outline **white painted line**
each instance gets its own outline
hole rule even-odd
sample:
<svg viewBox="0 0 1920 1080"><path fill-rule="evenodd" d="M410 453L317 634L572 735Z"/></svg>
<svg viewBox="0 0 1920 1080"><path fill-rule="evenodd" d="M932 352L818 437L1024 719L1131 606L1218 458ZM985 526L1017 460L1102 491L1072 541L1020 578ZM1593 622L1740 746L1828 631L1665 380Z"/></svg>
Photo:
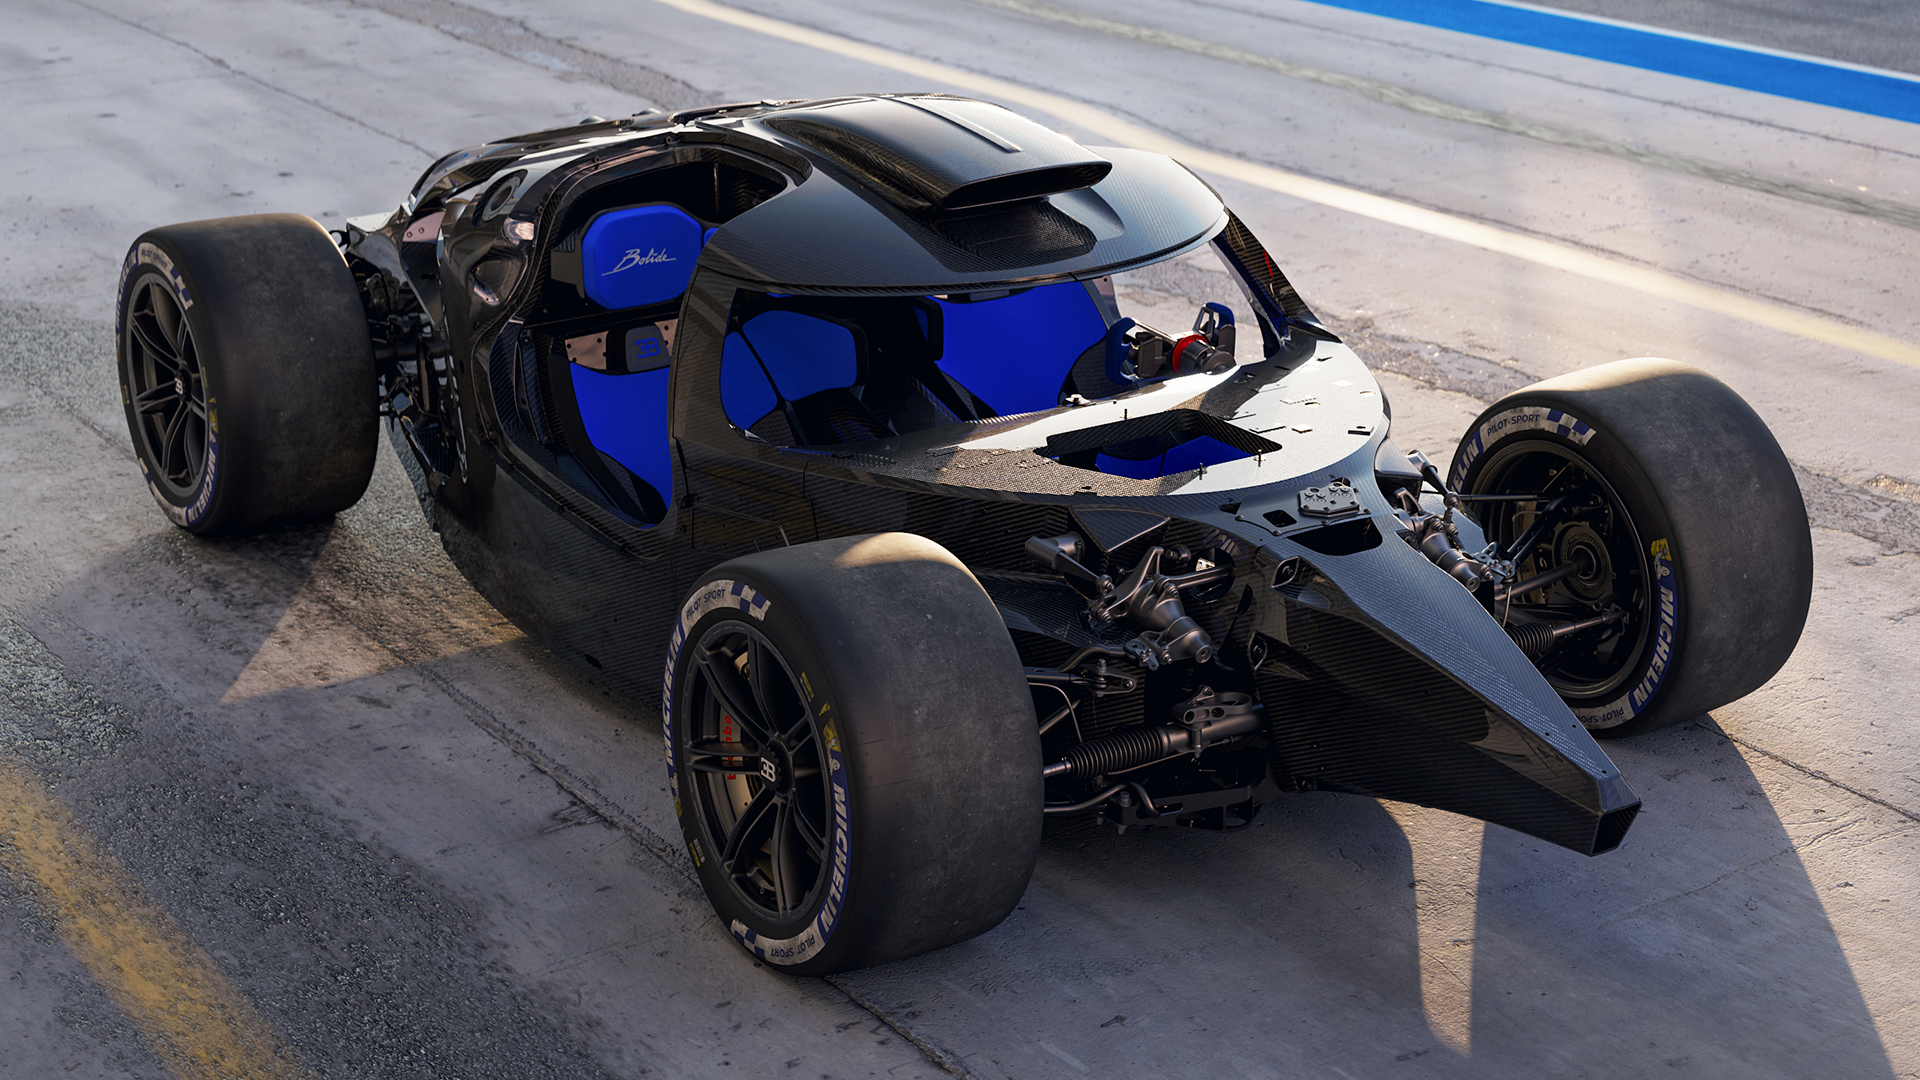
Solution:
<svg viewBox="0 0 1920 1080"><path fill-rule="evenodd" d="M1115 142L1172 156L1195 168L1300 199L1479 248L1896 363L1920 368L1920 345L1829 318L1810 314L1659 271L1618 261L1563 243L1545 240L1190 146L1169 136L1063 96L702 0L653 0L695 16L1042 111Z"/></svg>
<svg viewBox="0 0 1920 1080"><path fill-rule="evenodd" d="M1479 0L1484 3L1532 12L1552 17L1613 27L1646 34L1709 45L1737 51L1782 58L1819 66L1851 71L1900 81L1920 82L1920 75L1731 40L1590 14L1512 0Z"/></svg>

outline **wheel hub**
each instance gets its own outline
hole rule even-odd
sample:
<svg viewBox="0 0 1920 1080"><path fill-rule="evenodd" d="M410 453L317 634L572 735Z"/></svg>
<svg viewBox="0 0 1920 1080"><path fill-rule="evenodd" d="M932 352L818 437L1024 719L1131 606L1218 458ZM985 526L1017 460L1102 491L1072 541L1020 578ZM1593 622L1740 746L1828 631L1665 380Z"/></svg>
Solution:
<svg viewBox="0 0 1920 1080"><path fill-rule="evenodd" d="M1651 622L1648 615L1645 550L1617 492L1576 450L1544 439L1521 439L1484 455L1469 493L1515 492L1527 495L1532 504L1491 522L1490 537L1509 545L1526 532L1549 500L1565 499L1571 514L1538 540L1530 553L1520 554L1542 574L1560 568L1570 570L1537 603L1514 606L1549 623L1575 623L1618 611L1623 617L1576 632L1541 657L1541 673L1560 696L1571 704L1602 703L1618 697L1650 647Z"/></svg>
<svg viewBox="0 0 1920 1080"><path fill-rule="evenodd" d="M790 751L784 746L775 742L764 750L759 765L759 776L780 796L785 796L791 793L794 771L792 767Z"/></svg>
<svg viewBox="0 0 1920 1080"><path fill-rule="evenodd" d="M1574 563L1582 568L1564 582L1567 590L1586 602L1598 601L1611 591L1614 575L1605 543L1592 527L1584 523L1572 523L1562 528L1554 541L1556 564Z"/></svg>

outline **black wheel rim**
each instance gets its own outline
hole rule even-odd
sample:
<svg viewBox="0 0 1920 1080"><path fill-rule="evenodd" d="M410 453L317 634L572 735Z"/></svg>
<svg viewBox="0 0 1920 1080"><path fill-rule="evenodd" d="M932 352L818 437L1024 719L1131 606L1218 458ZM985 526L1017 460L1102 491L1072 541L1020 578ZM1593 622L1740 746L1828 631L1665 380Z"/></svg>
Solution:
<svg viewBox="0 0 1920 1080"><path fill-rule="evenodd" d="M1612 616L1614 620L1566 635L1534 661L1556 693L1572 704L1601 704L1615 700L1642 666L1651 641L1655 598L1648 555L1624 502L1588 460L1570 447L1542 441L1528 441L1505 447L1488 456L1470 487L1473 494L1513 494L1515 501L1492 504L1484 516L1489 539L1515 561L1517 580L1543 574L1571 561L1583 567L1577 574L1495 605L1495 616L1532 615L1558 626ZM1557 498L1566 498L1564 520L1544 533L1524 553L1511 550L1548 503Z"/></svg>
<svg viewBox="0 0 1920 1080"><path fill-rule="evenodd" d="M137 281L128 299L123 342L123 370L130 419L137 445L155 484L172 500L185 504L199 488L205 476L209 430L209 404L204 374L186 315L167 280L150 272Z"/></svg>
<svg viewBox="0 0 1920 1080"><path fill-rule="evenodd" d="M688 713L693 719L683 758L696 806L717 862L735 897L763 920L785 924L807 915L817 906L827 883L832 821L831 790L821 735L784 658L755 627L729 622L709 630L693 653Z"/></svg>

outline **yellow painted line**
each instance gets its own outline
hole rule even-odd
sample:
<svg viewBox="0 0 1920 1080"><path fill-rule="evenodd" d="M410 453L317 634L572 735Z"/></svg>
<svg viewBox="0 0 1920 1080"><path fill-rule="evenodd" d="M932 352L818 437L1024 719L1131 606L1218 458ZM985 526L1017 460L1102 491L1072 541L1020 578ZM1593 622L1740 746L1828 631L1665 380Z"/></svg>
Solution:
<svg viewBox="0 0 1920 1080"><path fill-rule="evenodd" d="M1056 94L703 0L654 0L688 14L1041 111L1114 142L1175 157L1192 167L1310 202L1501 254L1862 354L1920 368L1920 345L1839 321L1621 261L1570 245L1527 235L1195 147L1162 133Z"/></svg>
<svg viewBox="0 0 1920 1080"><path fill-rule="evenodd" d="M307 1080L312 1077L259 1014L182 930L73 816L69 809L17 760L0 755L0 862L35 896L73 954L150 1042L165 1065L181 1080Z"/></svg>

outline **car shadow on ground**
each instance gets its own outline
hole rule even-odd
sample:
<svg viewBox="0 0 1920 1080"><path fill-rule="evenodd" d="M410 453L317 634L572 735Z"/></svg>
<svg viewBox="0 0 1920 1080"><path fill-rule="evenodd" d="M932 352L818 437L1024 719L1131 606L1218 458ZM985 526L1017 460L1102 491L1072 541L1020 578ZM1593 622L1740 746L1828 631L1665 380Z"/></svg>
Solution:
<svg viewBox="0 0 1920 1080"><path fill-rule="evenodd" d="M1623 849L1592 859L1451 814L1337 794L1292 795L1264 808L1254 827L1233 835L1050 822L1034 883L1013 919L977 941L850 977L865 993L916 1000L954 1046L999 1042L998 1066L1016 1076L1064 1053L1095 1071L1138 1074L1148 1063L1197 1075L1368 1077L1399 1067L1421 1076L1893 1077L1891 1065L1850 967L1786 827L1736 750L1706 721L1607 746L1649 802Z"/></svg>
<svg viewBox="0 0 1920 1080"><path fill-rule="evenodd" d="M1607 747L1648 804L1622 850L1592 859L1452 815L1331 793L1289 796L1265 808L1252 827L1231 836L1160 828L1117 833L1087 821L1050 822L1032 887L1009 921L973 942L843 978L844 983L986 1075L1057 1075L1063 1062L1117 1075L1373 1076L1395 1067L1422 1076L1893 1076L1861 993L1783 819L1737 752L1706 722ZM354 605L467 608L472 598L443 576L413 577L417 594L393 595L393 571L363 564L387 506L358 508L342 520L238 540L192 540L161 526L117 552L44 605L35 634L118 699L184 724L247 700L280 713L361 708L384 724L397 700L363 680L402 669L396 656L334 656L312 645ZM521 669L530 697L528 734L539 740L543 712L565 727L621 726L653 738L645 708L589 718L565 699L597 696L595 687L520 642L446 662ZM137 796L180 800L158 773L116 794L107 774L94 775L109 815L138 819ZM236 884L255 880L245 848L301 842L297 814L284 838L248 824L228 848ZM244 823L258 802L238 774L209 794L220 817ZM634 813L658 822L671 812L664 785L652 776L622 791ZM731 951L716 920L681 925L712 932L699 953ZM188 800L165 814L184 825L205 809Z"/></svg>

